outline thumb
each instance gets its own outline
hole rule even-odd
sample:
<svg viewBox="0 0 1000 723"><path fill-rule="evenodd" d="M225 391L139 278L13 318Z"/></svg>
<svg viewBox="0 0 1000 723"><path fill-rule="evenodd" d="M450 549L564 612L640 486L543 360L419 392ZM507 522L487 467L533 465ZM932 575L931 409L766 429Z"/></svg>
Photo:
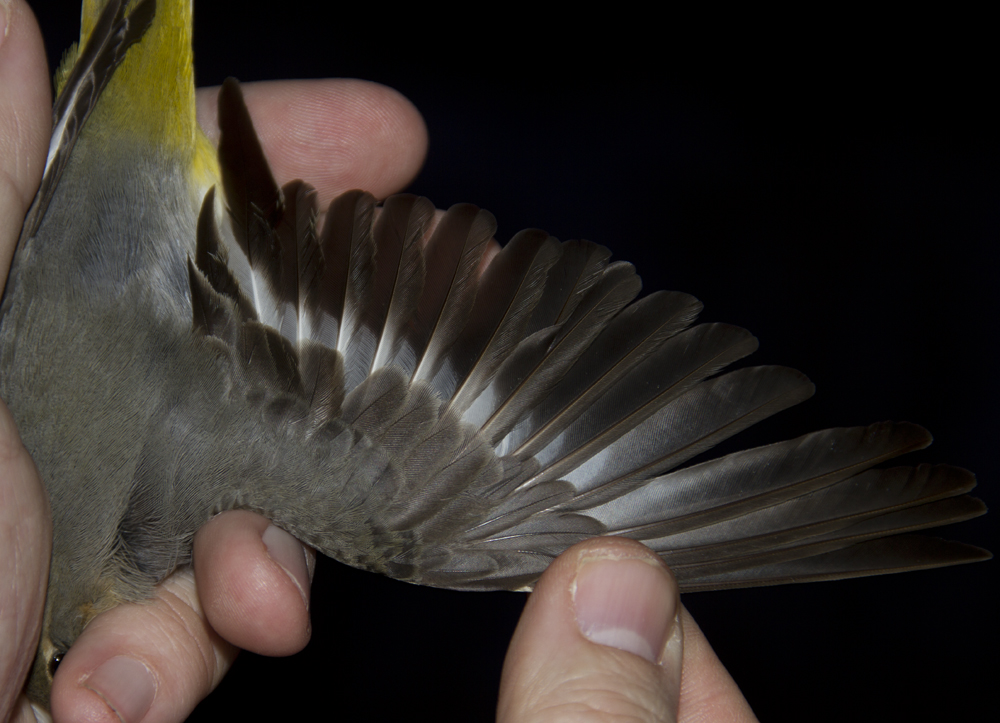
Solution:
<svg viewBox="0 0 1000 723"><path fill-rule="evenodd" d="M657 555L639 543L621 538L598 538L575 545L560 556L541 577L527 603L505 660L497 717L503 723L567 720L608 721L677 721L681 674L682 642L681 609L676 581Z"/></svg>
<svg viewBox="0 0 1000 723"><path fill-rule="evenodd" d="M51 128L52 106L49 77L41 35L30 9L22 0L0 0L0 290L6 280L10 262L24 218L38 187L45 162Z"/></svg>

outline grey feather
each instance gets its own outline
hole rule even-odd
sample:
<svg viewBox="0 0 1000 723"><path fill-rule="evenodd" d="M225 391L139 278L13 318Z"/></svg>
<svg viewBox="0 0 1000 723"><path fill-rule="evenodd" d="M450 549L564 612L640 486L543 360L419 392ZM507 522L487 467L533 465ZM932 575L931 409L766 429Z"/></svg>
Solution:
<svg viewBox="0 0 1000 723"><path fill-rule="evenodd" d="M525 331L526 335L530 335L544 328L564 324L582 299L601 278L611 253L607 248L585 241L569 241L563 243L559 259L550 271L546 285L538 305Z"/></svg>
<svg viewBox="0 0 1000 723"><path fill-rule="evenodd" d="M700 526L687 531L647 541L650 546L670 556L671 560L679 563L711 555L717 558L783 545L853 525L869 518L967 493L975 486L974 478L967 471L942 465L934 466L923 465L913 468L871 469L786 501L716 523Z"/></svg>
<svg viewBox="0 0 1000 723"><path fill-rule="evenodd" d="M152 21L156 6L155 0L138 0L129 5L127 16L125 0L109 0L103 9L76 63L71 70L53 108L53 132L41 184L23 225L21 239L33 237L42 222L83 127L115 70L124 58L129 47L140 40Z"/></svg>
<svg viewBox="0 0 1000 723"><path fill-rule="evenodd" d="M689 592L832 580L910 571L986 560L992 557L988 552L967 544L916 535L902 535L893 537L877 539L809 557L737 570L733 572L713 574L679 580L682 591Z"/></svg>
<svg viewBox="0 0 1000 723"><path fill-rule="evenodd" d="M424 285L425 268L420 246L434 217L434 207L428 200L411 196L397 196L387 200L383 206L375 230L377 274L372 326L378 331L379 343L373 363L374 370L393 363L409 371L414 368L413 350L408 348L406 336Z"/></svg>
<svg viewBox="0 0 1000 723"><path fill-rule="evenodd" d="M591 513L611 529L621 532L640 533L650 539L701 527L782 502L853 476L879 463L930 444L930 435L917 425L883 423L864 428L832 429L814 433L796 439L735 453L665 475L610 505L592 509ZM686 442L680 441L677 446L683 449Z"/></svg>
<svg viewBox="0 0 1000 723"><path fill-rule="evenodd" d="M549 335L543 328L523 342L531 347L524 355L515 350L509 363L501 367L497 374L487 419L482 425L482 431L496 445L498 454L507 455L532 434L537 422L530 413L562 378L610 320L638 294L642 284L630 264L617 262L602 269L599 279L583 294L563 323L551 328L551 341L544 345L537 343Z"/></svg>
<svg viewBox="0 0 1000 723"><path fill-rule="evenodd" d="M459 381L447 362L446 355L462 330L476 298L476 283L479 264L496 226L492 215L468 204L452 206L438 223L427 245L426 262L427 276L423 292L414 314L413 331L409 343L415 351L416 363L412 379L432 381L445 398Z"/></svg>
<svg viewBox="0 0 1000 723"><path fill-rule="evenodd" d="M657 293L631 305L642 285L633 268L588 241L559 244L542 232L523 232L481 269L496 221L474 206L456 205L432 228L431 202L411 197L390 197L379 209L373 196L355 191L335 198L317 235L314 191L299 181L277 188L234 80L219 94L223 185L192 208L185 179L159 176L153 159L138 157L126 194L119 180L87 176L102 150L81 136L62 174L109 206L107 216L79 219L56 178L47 210L19 249L0 309L0 388L52 493L55 530L53 576L87 569L95 574L51 593L50 606L61 622L51 632L64 648L80 634L79 601L144 599L156 583L190 560L193 535L212 514L237 507L262 513L298 538L339 561L413 582L462 589L524 589L568 546L595 534L615 534L645 541L672 563L685 590L822 579L975 561L987 552L897 534L982 514L969 474L951 469L879 472L871 467L930 442L927 432L906 423L831 430L682 467L724 439L812 394L813 386L800 372L774 366L721 371L757 348L749 332L719 323L690 327L702 305L683 293ZM140 221L151 238L182 239L178 245L133 244L135 205L153 210ZM67 409L87 409L92 423L81 428ZM48 362L37 370L18 363L26 356Z"/></svg>
<svg viewBox="0 0 1000 723"><path fill-rule="evenodd" d="M522 339L531 313L535 309L544 290L549 270L558 258L559 245L544 232L525 231L518 234L492 260L480 280L475 304L462 334L449 351L449 356L461 380L449 400L449 406L459 412L464 411L492 379L497 369Z"/></svg>

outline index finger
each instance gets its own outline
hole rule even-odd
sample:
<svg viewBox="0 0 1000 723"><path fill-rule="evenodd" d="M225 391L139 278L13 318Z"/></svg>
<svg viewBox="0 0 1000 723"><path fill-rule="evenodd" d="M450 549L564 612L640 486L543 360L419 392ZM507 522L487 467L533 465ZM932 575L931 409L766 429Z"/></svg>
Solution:
<svg viewBox="0 0 1000 723"><path fill-rule="evenodd" d="M324 209L337 194L356 188L365 189L380 199L400 190L412 181L423 164L428 144L427 130L421 115L407 99L395 90L373 82L349 79L329 79L247 83L241 87L256 130L279 185L300 177L316 187L320 209ZM198 90L198 120L213 144L218 142L217 87Z"/></svg>
<svg viewBox="0 0 1000 723"><path fill-rule="evenodd" d="M51 111L52 105L48 72L40 31L30 10L22 0L15 0L9 3L0 3L0 290L4 283L23 220L40 181L51 130Z"/></svg>
<svg viewBox="0 0 1000 723"><path fill-rule="evenodd" d="M684 655L682 671L680 706L678 716L679 723L698 723L702 721L729 721L733 723L756 723L757 719L732 677L720 661L698 625L685 606L681 616L684 632Z"/></svg>

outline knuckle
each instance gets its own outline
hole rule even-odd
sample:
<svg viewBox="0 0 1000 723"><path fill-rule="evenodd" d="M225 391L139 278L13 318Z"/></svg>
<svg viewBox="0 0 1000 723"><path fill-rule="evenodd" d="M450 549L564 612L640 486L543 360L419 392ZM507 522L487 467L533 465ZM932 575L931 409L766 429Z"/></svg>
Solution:
<svg viewBox="0 0 1000 723"><path fill-rule="evenodd" d="M602 672L566 679L555 687L542 693L542 697L535 702L534 711L529 720L557 723L576 721L583 723L648 723L672 720L673 715L662 686L652 675L624 675L624 671Z"/></svg>

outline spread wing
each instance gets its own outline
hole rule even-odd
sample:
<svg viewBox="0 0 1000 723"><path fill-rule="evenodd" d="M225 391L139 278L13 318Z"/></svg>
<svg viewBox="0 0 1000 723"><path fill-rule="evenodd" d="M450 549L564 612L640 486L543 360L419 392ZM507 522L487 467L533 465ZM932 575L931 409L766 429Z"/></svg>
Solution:
<svg viewBox="0 0 1000 723"><path fill-rule="evenodd" d="M403 471L390 484L371 476L342 489L359 500L376 554L349 556L346 561L416 582L454 589L525 588L565 547L593 535L621 535L644 541L671 565L685 591L868 575L975 561L990 556L978 548L909 533L981 515L985 506L967 495L976 482L970 472L947 466L878 469L876 465L931 443L926 430L903 422L829 430L687 466L691 460L740 430L813 394L813 386L801 373L781 367L724 368L757 348L749 332L723 324L692 325L702 305L687 294L659 291L635 302L641 285L631 264L610 261L607 249L585 241L559 242L539 230L521 231L484 266L484 255L496 227L491 215L470 205L455 206L438 218L427 200L397 195L381 203L359 190L335 198L319 231L314 191L302 182L276 186L234 80L219 93L225 217L218 224L215 193L209 193L202 212L196 258L189 263L195 331L227 348L242 378L275 397L290 394L309 403L303 434L338 419ZM344 559L317 530L308 541Z"/></svg>

